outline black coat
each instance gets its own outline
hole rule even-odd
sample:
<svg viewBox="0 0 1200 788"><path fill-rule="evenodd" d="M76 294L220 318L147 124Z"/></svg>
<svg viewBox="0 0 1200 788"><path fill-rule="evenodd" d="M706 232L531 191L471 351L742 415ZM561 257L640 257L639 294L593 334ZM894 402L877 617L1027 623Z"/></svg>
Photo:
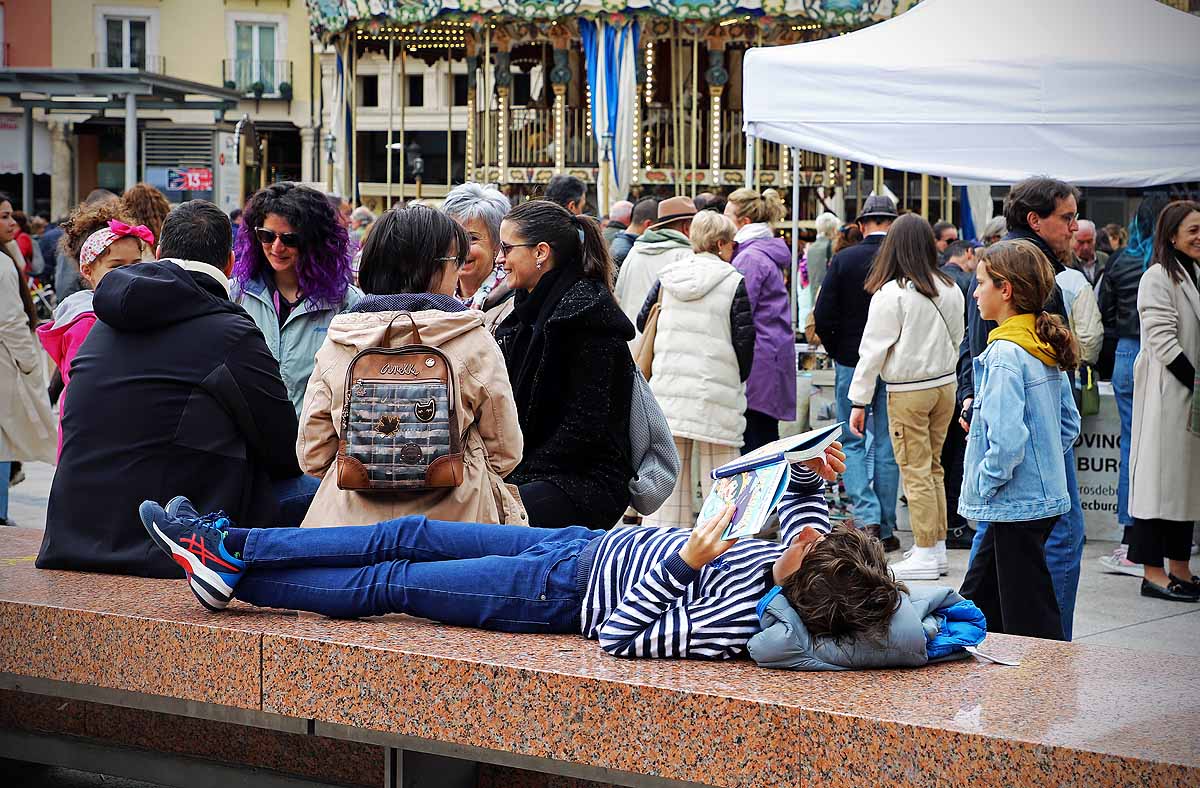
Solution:
<svg viewBox="0 0 1200 788"><path fill-rule="evenodd" d="M860 243L836 253L829 263L814 309L815 329L826 351L837 363L850 367L856 366L859 359L859 349L868 315L871 296L864 288L872 263L882 244L884 235L868 235Z"/></svg>
<svg viewBox="0 0 1200 788"><path fill-rule="evenodd" d="M74 361L62 419L63 447L49 498L46 531L36 566L43 568L87 570L154 577L177 577L181 570L152 543L139 520L138 505L147 498L165 504L173 495L186 494L201 512L224 510L239 527L268 526L279 507L270 480L300 476L295 452L297 421L276 363L251 317L228 299L221 286L206 274L187 271L172 263L152 262L115 270L107 274L95 292L94 307L98 319Z"/></svg>
<svg viewBox="0 0 1200 788"><path fill-rule="evenodd" d="M524 437L524 459L506 480L518 485L536 481L548 481L562 490L574 505L581 519L580 525L606 529L617 523L630 502L629 482L633 475L629 439L633 363L627 343L634 337L634 329L603 282L582 278L575 269L548 273L532 293L518 292L516 307L500 326L496 335L506 358Z"/></svg>
<svg viewBox="0 0 1200 788"><path fill-rule="evenodd" d="M1106 338L1140 338L1140 321L1137 305L1137 298L1140 281L1145 269L1145 264L1142 258L1122 251L1118 256L1109 260L1099 287L1098 300Z"/></svg>

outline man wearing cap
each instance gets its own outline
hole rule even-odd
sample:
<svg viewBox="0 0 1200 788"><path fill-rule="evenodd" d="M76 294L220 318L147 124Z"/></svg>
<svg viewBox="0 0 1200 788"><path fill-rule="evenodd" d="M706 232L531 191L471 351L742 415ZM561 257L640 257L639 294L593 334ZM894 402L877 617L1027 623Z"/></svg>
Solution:
<svg viewBox="0 0 1200 788"><path fill-rule="evenodd" d="M260 331L244 310L229 300L227 273L233 263L231 226L225 213L212 203L196 200L180 204L165 220L159 235L158 260L110 271L97 286L93 306L98 319L72 365L71 384L62 418L63 447L49 498L46 529L36 566L157 577L176 577L181 570L147 539L136 514L142 496L152 489L162 501L178 493L194 497L208 510L223 510L264 526L299 525L318 480L302 476L296 459L297 420L276 363Z"/></svg>
<svg viewBox="0 0 1200 788"><path fill-rule="evenodd" d="M815 328L827 352L835 362L835 379L838 419L849 424L851 407L848 391L859 357L859 349L868 314L871 296L864 288L865 281L890 225L898 216L894 202L884 194L867 197L862 212L856 220L863 234L863 241L838 253L830 260L814 310ZM843 431L842 439L847 457L844 483L853 508L856 524L882 541L887 551L899 550L899 540L894 535L899 478L888 427L886 385L879 380L868 413L872 416L864 436L855 436L848 430ZM869 475L867 464L867 439L873 445L874 473Z"/></svg>
<svg viewBox="0 0 1200 788"><path fill-rule="evenodd" d="M636 327L638 313L650 290L659 279L662 269L669 263L691 256L693 252L689 237L692 219L697 211L691 199L685 196L675 196L659 202L657 208L657 219L634 243L619 271L614 294L622 310ZM640 339L640 331L631 344L635 348Z"/></svg>

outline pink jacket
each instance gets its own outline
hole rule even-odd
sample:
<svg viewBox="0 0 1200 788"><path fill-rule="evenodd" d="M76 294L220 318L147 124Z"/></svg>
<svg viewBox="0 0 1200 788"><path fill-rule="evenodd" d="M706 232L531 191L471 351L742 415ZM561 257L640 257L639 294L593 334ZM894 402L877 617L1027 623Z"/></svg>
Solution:
<svg viewBox="0 0 1200 788"><path fill-rule="evenodd" d="M57 455L61 455L62 443L62 417L65 410L67 392L66 387L69 383L71 366L77 353L97 319L92 309L92 291L84 290L71 295L56 308L53 322L39 326L37 330L38 339L61 372L64 388L59 401L58 447Z"/></svg>

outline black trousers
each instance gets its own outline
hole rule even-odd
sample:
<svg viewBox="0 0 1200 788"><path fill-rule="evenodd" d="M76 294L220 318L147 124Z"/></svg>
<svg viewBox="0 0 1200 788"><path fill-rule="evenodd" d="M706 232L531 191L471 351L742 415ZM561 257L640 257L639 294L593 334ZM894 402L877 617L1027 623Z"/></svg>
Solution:
<svg viewBox="0 0 1200 788"><path fill-rule="evenodd" d="M567 495L557 486L551 482L539 480L520 485L519 492L529 518L530 526L546 528L558 528L577 525L581 522L575 506Z"/></svg>
<svg viewBox="0 0 1200 788"><path fill-rule="evenodd" d="M743 454L750 452L766 444L779 439L779 420L764 413L748 409L745 413L746 425L742 450Z"/></svg>
<svg viewBox="0 0 1200 788"><path fill-rule="evenodd" d="M966 442L966 435L959 423L959 409L956 408L951 420L942 449L941 460L944 473L944 483L947 506L947 526L949 531L967 526L967 522L957 511L960 492L962 484Z"/></svg>
<svg viewBox="0 0 1200 788"><path fill-rule="evenodd" d="M1061 616L1045 559L1045 541L1058 518L1044 518L1035 521L1015 522L992 522L986 530L975 558L968 570L960 591L963 597L974 602L985 615L989 632L1063 640Z"/></svg>
<svg viewBox="0 0 1200 788"><path fill-rule="evenodd" d="M1135 518L1134 525L1129 531L1128 561L1153 567L1163 567L1164 559L1186 561L1190 560L1193 522Z"/></svg>

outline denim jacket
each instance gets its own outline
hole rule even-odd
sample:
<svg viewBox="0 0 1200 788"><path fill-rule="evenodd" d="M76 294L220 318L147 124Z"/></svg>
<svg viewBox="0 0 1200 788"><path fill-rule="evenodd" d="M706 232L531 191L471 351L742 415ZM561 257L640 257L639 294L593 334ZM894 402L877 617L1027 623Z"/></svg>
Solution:
<svg viewBox="0 0 1200 788"><path fill-rule="evenodd" d="M962 516L975 520L1000 522L1025 521L1056 516L1071 510L1064 456L1079 435L1080 417L1075 405L1068 376L1056 366L1048 366L1012 341L994 340L973 362L976 395L964 463L964 475L958 510Z"/></svg>

